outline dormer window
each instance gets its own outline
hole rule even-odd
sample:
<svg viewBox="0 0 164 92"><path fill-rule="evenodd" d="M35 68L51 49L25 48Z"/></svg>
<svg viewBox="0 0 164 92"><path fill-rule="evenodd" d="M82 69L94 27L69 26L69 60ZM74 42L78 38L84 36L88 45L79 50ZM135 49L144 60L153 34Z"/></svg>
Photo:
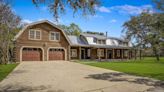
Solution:
<svg viewBox="0 0 164 92"><path fill-rule="evenodd" d="M99 40L98 39L97 44L106 44L106 41L104 40Z"/></svg>
<svg viewBox="0 0 164 92"><path fill-rule="evenodd" d="M95 38L93 38L93 42L96 43L97 43L97 39Z"/></svg>
<svg viewBox="0 0 164 92"><path fill-rule="evenodd" d="M41 40L41 31L39 30L34 29L30 29L29 32L29 39L32 40Z"/></svg>

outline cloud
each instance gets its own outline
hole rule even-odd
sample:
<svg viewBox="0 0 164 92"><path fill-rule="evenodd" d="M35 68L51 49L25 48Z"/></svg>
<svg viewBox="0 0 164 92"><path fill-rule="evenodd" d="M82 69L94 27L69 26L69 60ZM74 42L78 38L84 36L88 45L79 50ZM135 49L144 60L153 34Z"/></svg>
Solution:
<svg viewBox="0 0 164 92"><path fill-rule="evenodd" d="M118 21L115 19L113 19L109 22L112 23L116 23Z"/></svg>
<svg viewBox="0 0 164 92"><path fill-rule="evenodd" d="M27 24L34 22L28 19L24 19L20 22L25 23L29 23Z"/></svg>
<svg viewBox="0 0 164 92"><path fill-rule="evenodd" d="M149 13L153 13L154 12L153 7L152 5L147 5L137 6L127 5L124 5L120 6L115 6L108 8L112 11L115 11L121 13L133 15L139 14L143 12L144 11L150 10L149 11Z"/></svg>
<svg viewBox="0 0 164 92"><path fill-rule="evenodd" d="M102 6L100 7L96 7L96 10L100 11L98 12L110 13L111 12L110 9L106 8L108 7Z"/></svg>

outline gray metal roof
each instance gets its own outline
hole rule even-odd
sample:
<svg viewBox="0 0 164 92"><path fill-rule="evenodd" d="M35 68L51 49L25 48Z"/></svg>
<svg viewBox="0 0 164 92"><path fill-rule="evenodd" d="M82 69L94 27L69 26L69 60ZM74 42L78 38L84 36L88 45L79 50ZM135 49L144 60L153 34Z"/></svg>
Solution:
<svg viewBox="0 0 164 92"><path fill-rule="evenodd" d="M122 48L129 49L130 47L125 46L121 46L111 45L90 45L91 47L100 48Z"/></svg>
<svg viewBox="0 0 164 92"><path fill-rule="evenodd" d="M122 46L110 45L104 45L96 44L94 45L88 44L83 40L79 37L74 35L67 35L70 42L72 46L82 46L89 47L102 48L123 48L128 49L130 48L126 46ZM86 36L90 36L92 35L88 35ZM112 39L113 39L113 38L112 37Z"/></svg>
<svg viewBox="0 0 164 92"><path fill-rule="evenodd" d="M68 35L68 37L72 45L89 45L87 44L81 39L80 38L80 37L73 35Z"/></svg>
<svg viewBox="0 0 164 92"><path fill-rule="evenodd" d="M113 39L118 40L124 42L128 42L128 40L120 39L122 38L113 37L109 37L106 39Z"/></svg>
<svg viewBox="0 0 164 92"><path fill-rule="evenodd" d="M99 39L107 39L107 37L103 35L93 34L86 33L82 33L80 34L86 37L93 37Z"/></svg>

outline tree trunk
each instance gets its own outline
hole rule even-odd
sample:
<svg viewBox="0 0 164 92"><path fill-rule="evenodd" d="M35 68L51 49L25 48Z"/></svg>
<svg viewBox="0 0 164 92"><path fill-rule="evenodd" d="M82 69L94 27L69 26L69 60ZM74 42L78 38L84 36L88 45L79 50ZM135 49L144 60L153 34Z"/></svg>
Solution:
<svg viewBox="0 0 164 92"><path fill-rule="evenodd" d="M153 51L155 56L158 62L159 60L160 62L159 55L156 48L154 47L153 46Z"/></svg>

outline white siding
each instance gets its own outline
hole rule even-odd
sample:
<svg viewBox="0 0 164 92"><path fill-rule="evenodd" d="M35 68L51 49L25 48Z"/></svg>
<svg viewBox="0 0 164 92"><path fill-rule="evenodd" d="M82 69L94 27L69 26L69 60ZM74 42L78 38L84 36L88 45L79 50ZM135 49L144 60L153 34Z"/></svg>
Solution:
<svg viewBox="0 0 164 92"><path fill-rule="evenodd" d="M93 37L86 37L87 40L89 44L97 44L93 42Z"/></svg>
<svg viewBox="0 0 164 92"><path fill-rule="evenodd" d="M129 47L132 47L132 43L130 41L128 44Z"/></svg>
<svg viewBox="0 0 164 92"><path fill-rule="evenodd" d="M117 40L111 39L107 39L106 42L107 45L114 45L118 46L119 44Z"/></svg>
<svg viewBox="0 0 164 92"><path fill-rule="evenodd" d="M106 42L107 45L114 45L111 39L107 39Z"/></svg>

